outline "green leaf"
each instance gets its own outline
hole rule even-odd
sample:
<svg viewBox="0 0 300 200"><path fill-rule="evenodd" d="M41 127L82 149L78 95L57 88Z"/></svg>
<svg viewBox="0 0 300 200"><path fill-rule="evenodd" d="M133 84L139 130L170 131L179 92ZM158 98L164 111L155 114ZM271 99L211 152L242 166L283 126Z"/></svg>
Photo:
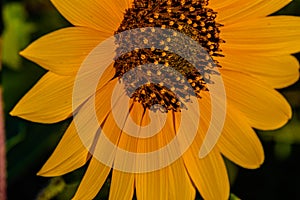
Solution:
<svg viewBox="0 0 300 200"><path fill-rule="evenodd" d="M6 151L8 152L17 145L23 141L26 137L26 127L24 125L20 125L20 129L19 133L15 136L14 136L6 141Z"/></svg>
<svg viewBox="0 0 300 200"><path fill-rule="evenodd" d="M228 199L233 200L242 200L234 194L231 193L230 198Z"/></svg>
<svg viewBox="0 0 300 200"><path fill-rule="evenodd" d="M279 130L272 131L268 131L260 132L263 139L267 140L275 141L276 143L287 144L299 144L300 142L300 122L295 113L294 116L290 122Z"/></svg>
<svg viewBox="0 0 300 200"><path fill-rule="evenodd" d="M300 144L300 122L298 118L296 113L294 113L294 115L291 121L286 125L280 129L272 131L261 131L259 132L262 139L266 141L271 141L275 142L274 151L276 158L280 160L284 160L289 158L292 152L292 145L296 144Z"/></svg>
<svg viewBox="0 0 300 200"><path fill-rule="evenodd" d="M35 30L35 26L31 23L26 22L27 13L21 3L9 3L4 6L3 11L4 28L5 27L3 34L3 50L2 55L3 63L7 65L7 66L11 68L16 69L20 68L21 64L21 58L19 55L19 51L27 45L30 41L30 34Z"/></svg>
<svg viewBox="0 0 300 200"><path fill-rule="evenodd" d="M57 178L52 178L48 186L41 191L38 195L36 199L39 200L48 200L52 199L57 196L57 195L63 191L66 186L65 182L64 182L63 178L59 177L55 177Z"/></svg>

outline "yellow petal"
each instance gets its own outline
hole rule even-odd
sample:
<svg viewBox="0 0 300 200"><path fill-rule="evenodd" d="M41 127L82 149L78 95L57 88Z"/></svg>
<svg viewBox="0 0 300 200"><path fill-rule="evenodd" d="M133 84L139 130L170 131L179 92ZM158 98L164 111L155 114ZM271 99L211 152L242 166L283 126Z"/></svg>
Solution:
<svg viewBox="0 0 300 200"><path fill-rule="evenodd" d="M167 168L168 184L168 188L166 188L169 192L169 199L182 199L187 200L191 199L191 200L195 199L195 196L196 192L191 180L190 179L186 169L184 165L183 158L179 159Z"/></svg>
<svg viewBox="0 0 300 200"><path fill-rule="evenodd" d="M118 143L121 135L121 129L115 124L114 117L112 114L113 113L109 113L102 128L103 132L108 139L109 139L116 147ZM99 145L99 153L100 151L104 152L106 148L105 145ZM103 138L100 138L100 140L99 144L101 144L101 139ZM107 152L107 154L111 153L112 152Z"/></svg>
<svg viewBox="0 0 300 200"><path fill-rule="evenodd" d="M73 196L73 200L89 200L94 198L100 190L106 179L109 174L111 168L104 165L96 159L92 158L87 170L80 184L74 197Z"/></svg>
<svg viewBox="0 0 300 200"><path fill-rule="evenodd" d="M227 116L222 133L219 140L217 144L222 154L224 155L232 161L239 165L243 167L252 169L259 167L263 163L264 159L264 154L263 149L258 137L254 131L250 126L247 120L242 113L238 111L232 106L228 104Z"/></svg>
<svg viewBox="0 0 300 200"><path fill-rule="evenodd" d="M229 182L225 165L223 159L218 151L214 150L210 152L207 156L201 159L198 157L199 153L199 148L197 148L197 145L192 145L190 149L183 156L186 167L190 176L201 195L205 199L214 199L223 200L228 199L229 195Z"/></svg>
<svg viewBox="0 0 300 200"><path fill-rule="evenodd" d="M18 116L24 119L36 122L45 123L55 123L66 119L71 116L72 112L72 94L74 78L67 76L60 76L50 72L46 73L32 89L22 98L11 112L10 114L14 116Z"/></svg>
<svg viewBox="0 0 300 200"><path fill-rule="evenodd" d="M239 110L246 116L251 126L260 129L265 130L276 129L283 126L291 117L291 110L290 106L280 93L277 92L264 82L252 76L248 75L244 73L237 72L221 69L221 74L222 74L226 90L226 94L229 101Z"/></svg>
<svg viewBox="0 0 300 200"><path fill-rule="evenodd" d="M269 17L248 21L245 21L240 23L229 26L225 26L221 28L221 38L227 42L221 45L225 55L231 53L236 52L238 56L240 54L245 54L271 56L284 55L299 52L300 50L300 17L288 16L273 16Z"/></svg>
<svg viewBox="0 0 300 200"><path fill-rule="evenodd" d="M277 11L287 5L292 0L267 0L269 1L263 0L228 0L222 1L216 0L212 0L209 5L216 11L218 12L217 19L218 22L223 24L227 26L228 25L242 21L263 17L271 14Z"/></svg>
<svg viewBox="0 0 300 200"><path fill-rule="evenodd" d="M130 136L123 132L122 132L119 138L119 140L117 146L123 151L117 151L117 153L115 155L114 163L115 169L121 169L124 171L129 172L133 172L137 171L135 169L136 164L135 163L135 157L128 153L132 152L135 153L137 152L137 144L138 138Z"/></svg>
<svg viewBox="0 0 300 200"><path fill-rule="evenodd" d="M134 103L134 101L130 99L131 103L133 103L132 110L131 108L130 115L131 117L134 122L139 126L145 126L149 124L151 120L150 121L149 114L149 110L144 108L142 104L137 102Z"/></svg>
<svg viewBox="0 0 300 200"><path fill-rule="evenodd" d="M137 199L142 200L150 200L154 199L161 200L168 199L168 191L166 186L168 185L168 178L165 169L164 169L153 172L137 174L136 175L135 179L136 187L136 193Z"/></svg>
<svg viewBox="0 0 300 200"><path fill-rule="evenodd" d="M55 150L39 172L38 171L38 175L43 176L59 176L65 174L74 170L84 165L87 161L89 157L89 153L86 147L82 143L81 139L78 135L76 128L73 122L72 122L62 138L59 143Z"/></svg>
<svg viewBox="0 0 300 200"><path fill-rule="evenodd" d="M95 105L98 121L102 123L102 122L111 111L112 108L111 101L113 89L114 86L118 80L116 79L114 79L103 86L103 88L98 90L95 97ZM100 86L99 87L100 89Z"/></svg>
<svg viewBox="0 0 300 200"><path fill-rule="evenodd" d="M83 61L90 52L98 45L104 40L111 36L110 34L97 31L88 28L80 27L73 27L71 28L65 28L51 33L40 38L31 44L24 50L20 54L26 58L40 65L46 69L58 74L67 75L75 75L81 65Z"/></svg>
<svg viewBox="0 0 300 200"><path fill-rule="evenodd" d="M100 124L102 124L101 128L101 132L99 136L98 138L97 136L97 142L94 146L93 151L93 156L97 159L109 166L112 166L116 159L116 150L121 137L122 132L120 128L115 123L113 114L111 112L106 115L105 117L104 114L102 119L106 121L99 121ZM125 158L120 158L121 163L122 162L126 162ZM98 120L100 120L99 117Z"/></svg>
<svg viewBox="0 0 300 200"><path fill-rule="evenodd" d="M135 178L136 182L136 191L137 199L146 200L159 199L157 200L172 199L195 199L195 190L187 173L182 159L180 159L175 162L169 166L160 170L148 173L136 174Z"/></svg>
<svg viewBox="0 0 300 200"><path fill-rule="evenodd" d="M237 71L244 73L248 73L264 81L274 88L283 88L288 86L296 82L299 78L299 63L295 57L289 55L285 56L269 57L242 55L228 54L224 57L217 58L222 68Z"/></svg>
<svg viewBox="0 0 300 200"><path fill-rule="evenodd" d="M75 80L73 94L73 107L77 108L84 102L91 97L95 99L96 107L100 109L99 106L104 106L101 104L108 105L104 108L110 108L111 96L114 86L118 80L113 78L115 74L114 64L112 63L104 69L103 74L99 77L101 75L94 72L98 69L88 70L82 73L78 73ZM94 61L94 64L96 64L100 62ZM108 101L104 101L105 98Z"/></svg>
<svg viewBox="0 0 300 200"><path fill-rule="evenodd" d="M54 5L64 17L74 25L79 26L87 27L99 30L106 33L113 34L118 28L123 19L124 14L125 10L131 6L131 1L127 0L114 1L110 0L100 0L96 1L92 0L84 0L86 1L78 0L50 0Z"/></svg>
<svg viewBox="0 0 300 200"><path fill-rule="evenodd" d="M111 122L111 117L109 114L111 109L110 104L111 95L110 94L112 90L111 87L116 83L117 79L110 82L97 91L96 98L93 96L85 101L76 111L73 118L79 135L83 141L83 144L87 147L92 147L88 149L97 159L101 159L97 156L103 154L103 151L108 157L112 152L106 147L102 136L104 135L110 139L112 139L112 136L118 136L119 130L117 126L112 126L110 120ZM107 130L107 124L110 127Z"/></svg>
<svg viewBox="0 0 300 200"><path fill-rule="evenodd" d="M123 127L118 126L115 121L115 117L111 111L111 96L113 85L119 80L115 79L115 80L111 82L97 93L98 101L96 101L96 108L97 116L98 120L101 125L101 132L97 140L97 144L94 144L93 153L94 157L112 167L113 162L117 162L118 161L123 162L127 160L123 158L125 157L116 158L116 150L120 142L121 143L127 145L127 140L124 140L124 137L121 137ZM86 116L87 126L82 128L83 132L85 129L90 130L93 123L90 123L93 119L89 117L90 110L86 110ZM83 135L89 134L87 130L87 133L83 133ZM133 144L131 147L135 147Z"/></svg>
<svg viewBox="0 0 300 200"><path fill-rule="evenodd" d="M218 9L226 7L232 4L232 3L239 2L237 1L241 2L241 0L225 0L221 1L217 0L210 0L209 3L209 7L212 7L214 9Z"/></svg>
<svg viewBox="0 0 300 200"><path fill-rule="evenodd" d="M199 105L201 114L197 134L192 144L189 148L183 155L184 162L187 169L189 175L200 193L204 199L228 199L229 193L229 183L225 165L222 158L220 153L216 147L213 148L206 157L200 159L200 150L203 146L203 141L206 135L210 125L212 116L211 106L211 100L208 92L203 92L199 101Z"/></svg>
<svg viewBox="0 0 300 200"><path fill-rule="evenodd" d="M145 153L149 152L156 151L164 147L171 142L171 140L175 138L174 120L172 114L172 112L168 112L166 122L165 124L160 123L159 126L163 127L162 128L159 132L154 135L154 136L146 138L139 138L138 140L137 147L137 151L140 153ZM144 134L148 134L152 133L153 130L149 130L150 133L142 133ZM134 111L135 105L133 108L133 112L131 113L134 113L135 109Z"/></svg>
<svg viewBox="0 0 300 200"><path fill-rule="evenodd" d="M125 200L132 200L132 199L134 192L134 174L132 173L128 173L122 172L115 170L113 170L112 177L111 185L110 188L109 199L114 200L120 199Z"/></svg>

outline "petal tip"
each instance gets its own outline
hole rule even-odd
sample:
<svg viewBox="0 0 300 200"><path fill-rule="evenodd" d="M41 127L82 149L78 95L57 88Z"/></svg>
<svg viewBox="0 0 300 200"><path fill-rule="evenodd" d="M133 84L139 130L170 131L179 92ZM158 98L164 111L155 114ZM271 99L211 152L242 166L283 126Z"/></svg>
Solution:
<svg viewBox="0 0 300 200"><path fill-rule="evenodd" d="M24 57L24 50L23 50L19 52L19 55Z"/></svg>
<svg viewBox="0 0 300 200"><path fill-rule="evenodd" d="M39 171L35 174L38 176L44 176L44 172L43 174L42 170Z"/></svg>
<svg viewBox="0 0 300 200"><path fill-rule="evenodd" d="M43 168L45 167L43 167L35 174L38 176L46 177L50 177L52 175L50 175L46 172L48 171Z"/></svg>
<svg viewBox="0 0 300 200"><path fill-rule="evenodd" d="M33 120L31 120L27 117L26 116L26 112L25 114L24 110L20 109L22 108L17 104L9 113L10 116L17 117L27 120L31 121Z"/></svg>
<svg viewBox="0 0 300 200"><path fill-rule="evenodd" d="M48 165L46 169L45 165L46 167L46 163L36 174L37 176L48 177L52 177L64 175L65 173L59 170L55 170L55 166L54 168L49 168L49 167Z"/></svg>
<svg viewBox="0 0 300 200"><path fill-rule="evenodd" d="M14 109L8 113L10 114L9 115L13 116L17 116L16 115L14 111Z"/></svg>
<svg viewBox="0 0 300 200"><path fill-rule="evenodd" d="M248 164L250 165L243 166L246 168L249 169L254 169L252 170L260 168L263 164L265 159L264 152L263 148L262 147L261 145L260 150L259 152L256 152L257 157L256 162L252 162Z"/></svg>
<svg viewBox="0 0 300 200"><path fill-rule="evenodd" d="M20 109L18 109L18 103L9 113L9 115L14 116L20 116L21 114Z"/></svg>
<svg viewBox="0 0 300 200"><path fill-rule="evenodd" d="M25 58L27 58L28 55L27 52L28 47L24 49L19 52L19 55Z"/></svg>

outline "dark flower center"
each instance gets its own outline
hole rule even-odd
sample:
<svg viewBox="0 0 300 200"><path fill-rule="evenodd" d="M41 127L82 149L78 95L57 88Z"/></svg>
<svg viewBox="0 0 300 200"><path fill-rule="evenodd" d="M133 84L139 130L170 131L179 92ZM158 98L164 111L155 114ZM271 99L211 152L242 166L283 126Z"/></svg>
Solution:
<svg viewBox="0 0 300 200"><path fill-rule="evenodd" d="M114 66L116 70L115 77L122 78L123 75L136 67L150 63L164 65L164 68L172 68L181 74L185 80L178 76L176 79L176 88L170 88L165 86L164 81L158 83L149 83L136 88L135 87L139 81L145 77L145 73L149 76L162 80L167 80L170 74L162 73L159 69L154 67L146 72L137 70L133 78L129 78L126 82L127 92L133 100L141 103L144 107L149 109L156 104L161 105L165 111L173 110L174 111L180 111L180 108L184 108L184 103L177 98L176 94L182 96L185 101L190 101L190 95L195 95L200 98L200 91L207 91L206 83L210 80L203 76L209 72L208 68L214 68L209 61L209 56L222 56L219 46L223 41L219 36L221 24L216 23L215 20L217 13L208 7L208 0L134 0L132 8L127 9L122 22L115 34L125 31L139 28L152 27L159 27L162 29L172 29L185 35L198 42L207 52L205 55L198 55L203 57L203 70L198 70L190 63L185 59L180 56L169 51L169 44L175 41L168 39L160 41L160 48L154 48L137 49L129 52L130 46L127 41L139 41L137 38L129 40L125 38L116 38L118 45L117 52L126 52L116 59ZM142 42L146 44L148 42L147 38L142 38ZM189 83L193 91L186 87L186 82ZM216 66L219 66L215 59Z"/></svg>

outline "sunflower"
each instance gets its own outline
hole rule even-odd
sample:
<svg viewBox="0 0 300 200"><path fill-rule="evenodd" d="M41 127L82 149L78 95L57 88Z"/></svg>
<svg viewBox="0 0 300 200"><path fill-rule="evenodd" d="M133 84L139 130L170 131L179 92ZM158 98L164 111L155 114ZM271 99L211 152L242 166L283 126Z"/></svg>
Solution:
<svg viewBox="0 0 300 200"><path fill-rule="evenodd" d="M112 170L109 199L132 199L135 192L137 199L195 199L196 188L204 199L228 199L230 187L223 156L244 168L253 169L257 168L263 163L264 157L263 149L257 136L253 129L268 130L276 129L284 125L291 117L291 109L288 103L275 89L283 88L292 84L298 80L299 63L292 55L300 50L300 18L292 16L268 16L288 4L291 0L222 0L156 0L52 0L53 4L64 17L75 26L58 30L43 37L34 42L21 52L22 56L40 65L48 71L28 93L18 103L10 114L32 121L42 123L55 123L74 116L72 121L54 152L38 174L42 176L60 176L88 164L89 165L73 199L94 199ZM93 65L98 62L87 62L87 58L98 46L109 38L127 31L154 27L171 30L189 37L204 49L207 55L200 57L207 61L201 71L195 70L191 63L170 51L168 44L177 44L170 39L160 41L163 48L126 49L134 41L128 40L120 44L125 48L116 47L115 52L125 52L106 68L96 87L93 104L95 110L91 111L88 105L89 98L80 99L74 107L74 89L78 74L82 65ZM127 121L118 127L115 117L125 111L121 105L114 114L111 104L114 88L127 72L147 63L153 63L166 69L174 69L180 73L176 80L186 79L193 93L189 93L188 88L181 84L172 89L161 83L147 83L124 93L129 98L129 105L125 106L131 119L142 128L151 123L151 113L156 115L163 114L165 118L164 126L156 134L149 137L135 137L125 128ZM161 149L172 141L179 133L181 121L183 124L183 135L189 135L193 126L197 127L195 137L182 154L167 165L154 170L140 171L121 170L122 166L131 166L134 161L130 160L120 151L108 151L103 135L117 148L130 153L147 153ZM219 136L217 127L212 127L212 134L218 137L202 156L200 151L214 116L212 110L214 97L221 104L217 106L225 115ZM226 102L212 95L210 86L215 84L210 78L214 74L221 77L226 91ZM138 84L139 77L148 77L144 74L159 76L165 81L168 76L154 67L145 73L135 72L136 77L129 79L124 85L130 86ZM192 101L196 101L201 112L199 120L195 120L193 114L188 115L186 119L182 118L183 113L194 111L185 108ZM156 159L149 159L139 163L141 168L161 163L168 159L168 155L161 155ZM80 122L85 133L90 136L88 145L82 138L75 120L77 115L83 116ZM115 57L109 52L98 52L99 61L106 57ZM95 152L108 156L109 164L102 162ZM96 113L98 123L91 125L91 112ZM175 94L176 89L185 99L179 100ZM92 72L84 80L94 79ZM148 44L148 38L144 38L140 43ZM171 154L177 151L176 148L166 151ZM157 104L159 109L151 110ZM213 73L215 68L219 73Z"/></svg>

